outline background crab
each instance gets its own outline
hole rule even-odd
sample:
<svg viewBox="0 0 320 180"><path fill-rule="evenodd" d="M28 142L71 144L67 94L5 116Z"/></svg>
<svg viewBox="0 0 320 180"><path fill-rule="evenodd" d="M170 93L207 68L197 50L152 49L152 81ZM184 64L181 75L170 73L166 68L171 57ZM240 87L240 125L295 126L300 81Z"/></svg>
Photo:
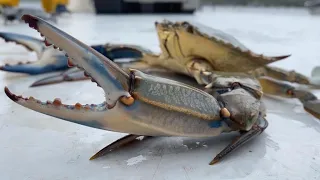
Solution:
<svg viewBox="0 0 320 180"><path fill-rule="evenodd" d="M146 60L147 63L130 63L127 67L123 64L122 69L110 60L90 47L41 19L30 15L24 15L23 19L32 27L45 36L46 45L53 45L66 52L69 57L68 64L76 66L84 70L86 75L91 77L106 92L106 100L101 105L63 105L60 100L56 99L52 102L43 103L33 98L25 98L12 94L7 87L4 91L10 99L21 105L33 110L68 121L96 128L127 133L131 134L105 148L94 157L100 156L111 149L132 141L139 136L173 136L206 137L216 136L224 132L239 131L242 135L237 138L212 160L210 164L214 164L241 145L260 134L268 125L265 116L265 109L261 100L262 94L261 83L263 89L268 88L267 92L276 92L283 96L287 95L298 98L303 102L306 110L319 118L319 100L309 92L295 89L291 86L258 76L247 69L241 71L225 72L202 68L210 68L208 60L202 59L190 59L186 66L185 59L167 57L163 59L156 58ZM164 75L167 79L141 72L145 70L157 74L157 72L149 68L158 66L165 71ZM197 83L189 79L186 84L178 81L178 76L172 76L172 72L188 75L194 78ZM168 51L166 44L175 43L177 39L165 39L164 47ZM251 63L251 66L265 66L265 62ZM311 83L305 79L301 80L299 76L299 82ZM282 58L265 58L269 60L277 60ZM206 85L206 90L201 90L202 84ZM234 59L241 61L241 52L240 57ZM185 23L177 23L182 25L186 28ZM186 32L190 32L188 27Z"/></svg>

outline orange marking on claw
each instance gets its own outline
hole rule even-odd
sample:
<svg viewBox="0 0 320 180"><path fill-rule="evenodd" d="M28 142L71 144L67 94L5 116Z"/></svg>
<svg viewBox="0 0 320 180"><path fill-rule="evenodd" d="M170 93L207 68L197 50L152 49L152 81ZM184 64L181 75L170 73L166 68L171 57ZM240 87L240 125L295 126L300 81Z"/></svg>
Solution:
<svg viewBox="0 0 320 180"><path fill-rule="evenodd" d="M55 98L53 102L53 105L58 106L60 106L62 103L60 99L59 98Z"/></svg>
<svg viewBox="0 0 320 180"><path fill-rule="evenodd" d="M128 105L132 105L134 102L134 98L130 96L131 97L121 97L120 100L123 104Z"/></svg>
<svg viewBox="0 0 320 180"><path fill-rule="evenodd" d="M67 63L69 67L73 67L74 65L71 60L71 59L68 58L68 59Z"/></svg>
<svg viewBox="0 0 320 180"><path fill-rule="evenodd" d="M80 103L76 103L75 106L76 109L80 110L82 106Z"/></svg>
<svg viewBox="0 0 320 180"><path fill-rule="evenodd" d="M226 118L229 118L231 115L228 109L226 108L222 108L220 111L222 116Z"/></svg>

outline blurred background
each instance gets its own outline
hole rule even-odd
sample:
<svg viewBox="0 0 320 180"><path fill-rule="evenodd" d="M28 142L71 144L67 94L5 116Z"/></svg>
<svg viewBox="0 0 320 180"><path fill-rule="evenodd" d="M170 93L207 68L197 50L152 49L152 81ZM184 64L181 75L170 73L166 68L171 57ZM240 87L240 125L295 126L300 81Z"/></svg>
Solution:
<svg viewBox="0 0 320 180"><path fill-rule="evenodd" d="M41 6L46 12L51 13L62 6L66 6L70 11L75 12L94 12L98 14L119 13L191 13L199 9L204 6L256 6L289 7L298 7L305 8L310 11L310 13L314 14L320 6L320 0L311 0L307 1L301 0L0 0L0 6L16 7L21 6L25 6L28 4L41 4Z"/></svg>

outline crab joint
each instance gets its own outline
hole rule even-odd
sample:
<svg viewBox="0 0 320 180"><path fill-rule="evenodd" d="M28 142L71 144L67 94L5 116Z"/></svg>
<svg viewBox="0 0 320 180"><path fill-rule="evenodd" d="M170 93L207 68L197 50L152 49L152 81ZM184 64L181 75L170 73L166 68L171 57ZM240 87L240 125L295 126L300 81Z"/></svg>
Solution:
<svg viewBox="0 0 320 180"><path fill-rule="evenodd" d="M126 96L122 97L121 96L120 100L123 104L128 105L128 106L133 104L134 102L134 98L132 96L128 97L124 97Z"/></svg>
<svg viewBox="0 0 320 180"><path fill-rule="evenodd" d="M226 108L222 108L220 111L222 117L227 118L229 118L231 115L228 109Z"/></svg>

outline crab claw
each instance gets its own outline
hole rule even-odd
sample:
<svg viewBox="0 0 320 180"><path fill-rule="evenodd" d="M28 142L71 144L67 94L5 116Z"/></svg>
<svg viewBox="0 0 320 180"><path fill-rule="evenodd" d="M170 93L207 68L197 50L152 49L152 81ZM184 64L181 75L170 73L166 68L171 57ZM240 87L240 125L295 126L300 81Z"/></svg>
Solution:
<svg viewBox="0 0 320 180"><path fill-rule="evenodd" d="M55 27L43 20L34 16L30 15L23 15L22 18L31 27L37 30L45 36L45 40L46 44L53 44L61 50L67 52L68 59L72 64L81 68L81 69L85 69L86 73L96 81L106 92L107 98L106 103L111 106L114 106L118 99L124 96L129 98L131 96L128 91L129 91L129 82L130 78L129 75L120 68L114 63L110 60L90 47L86 45L78 40Z"/></svg>
<svg viewBox="0 0 320 180"><path fill-rule="evenodd" d="M56 99L52 102L49 101L45 103L31 98L25 98L15 95L5 88L5 92L8 97L15 102L23 106L38 112L72 122L85 125L96 128L132 134L151 136L157 135L168 136L180 136L207 137L218 135L223 132L231 130L227 124L221 121L220 112L221 108L217 100L211 95L197 88L171 80L150 75L145 74L137 70L130 70L130 75L120 68L113 62L90 47L64 32L41 19L30 15L24 15L22 19L45 36L47 41L64 50L74 65L82 69L93 79L97 82L104 91L106 97L104 102L99 105L82 105L78 103L74 105L63 105L59 99ZM210 125L213 121L218 121L214 126Z"/></svg>
<svg viewBox="0 0 320 180"><path fill-rule="evenodd" d="M53 48L46 48L42 40L28 36L23 35L14 33L1 32L0 35L1 38L8 42L14 42L21 45L25 47L30 51L36 52L39 60L35 62L17 63L19 64L11 65L7 64L3 66L0 66L0 70L10 72L20 73L24 73L34 75L52 72L64 70L68 68L67 63L67 58L61 52L57 51Z"/></svg>
<svg viewBox="0 0 320 180"><path fill-rule="evenodd" d="M5 32L0 32L0 38L2 38L7 42L14 42L17 44L24 46L27 50L36 52L36 53L39 59L40 58L45 50L45 45L44 45L42 40L33 37L15 33Z"/></svg>

